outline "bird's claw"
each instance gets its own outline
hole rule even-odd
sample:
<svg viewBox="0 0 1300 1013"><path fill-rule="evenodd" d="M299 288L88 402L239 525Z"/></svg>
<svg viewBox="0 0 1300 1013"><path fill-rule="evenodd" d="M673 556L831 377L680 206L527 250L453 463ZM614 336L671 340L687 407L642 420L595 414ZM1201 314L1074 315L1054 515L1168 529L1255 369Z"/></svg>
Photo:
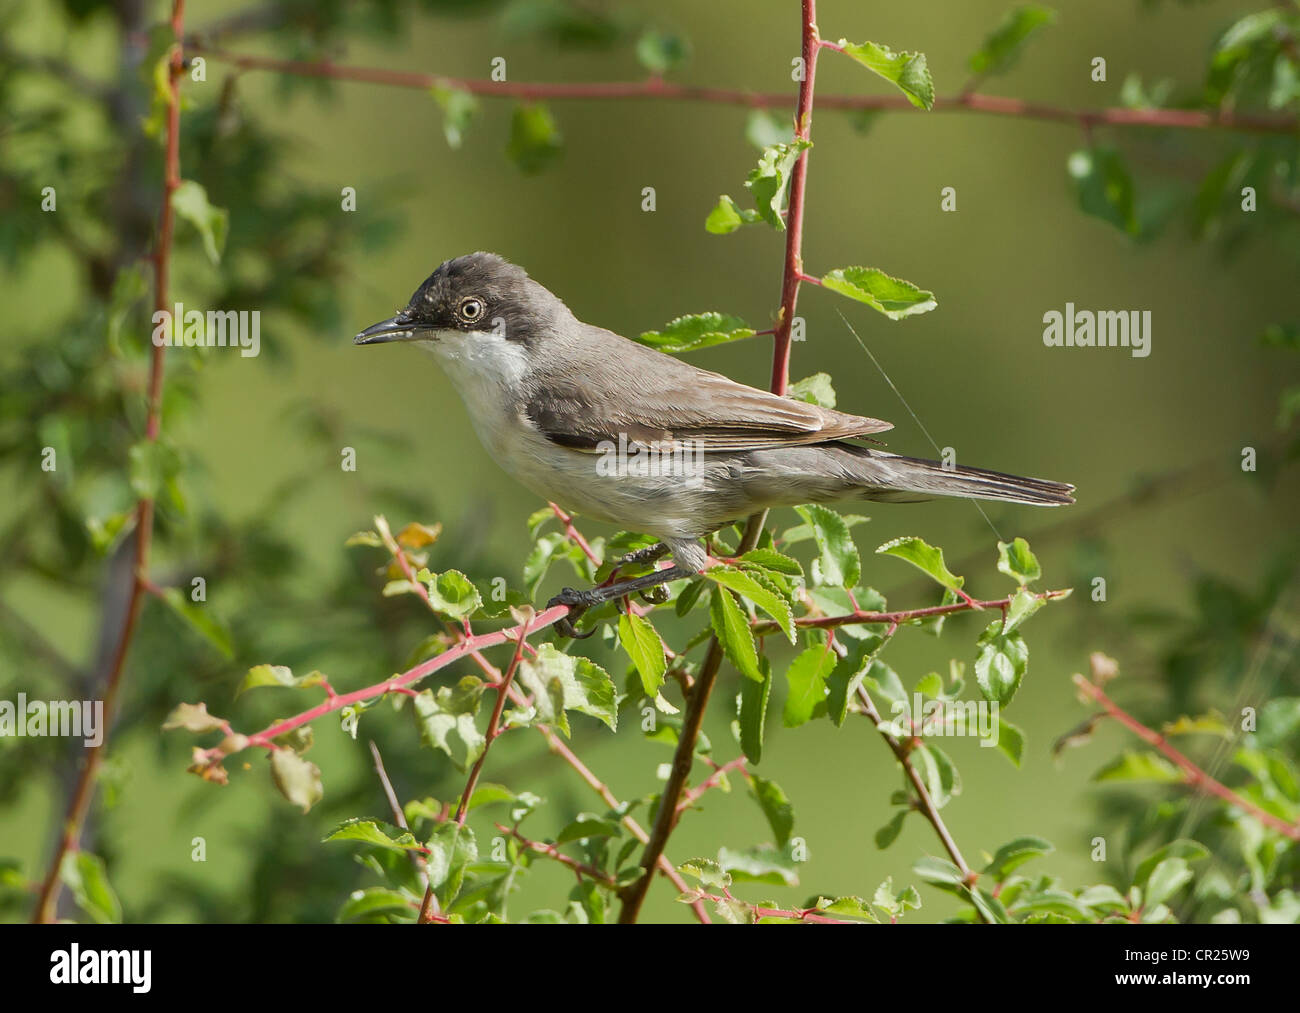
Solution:
<svg viewBox="0 0 1300 1013"><path fill-rule="evenodd" d="M570 612L555 623L556 630L563 637L574 639L587 639L596 633L595 627L581 634L577 629L576 623L585 611L596 603L592 598L591 592L580 591L567 586L547 602L547 609L559 605L569 606Z"/></svg>
<svg viewBox="0 0 1300 1013"><path fill-rule="evenodd" d="M653 605L657 605L665 603L669 600L669 591L667 585L659 585L659 586L639 592L641 599L647 603Z"/></svg>

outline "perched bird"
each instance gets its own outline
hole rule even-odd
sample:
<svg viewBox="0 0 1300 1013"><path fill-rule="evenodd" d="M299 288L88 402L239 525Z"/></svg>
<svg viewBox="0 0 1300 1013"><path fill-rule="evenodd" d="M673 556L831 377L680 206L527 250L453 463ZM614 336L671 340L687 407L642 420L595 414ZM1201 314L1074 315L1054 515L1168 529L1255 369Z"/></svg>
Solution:
<svg viewBox="0 0 1300 1013"><path fill-rule="evenodd" d="M356 345L413 341L434 355L460 393L480 441L501 467L533 492L574 512L659 538L662 544L636 557L645 562L672 551L674 567L588 592L566 588L554 601L582 608L703 571L709 561L702 536L765 508L850 499L913 501L942 496L1053 506L1074 503L1068 484L896 455L856 443L893 427L888 422L833 410L752 388L577 319L561 300L518 267L493 254L480 252L445 261L421 284L403 310L355 335Z"/></svg>

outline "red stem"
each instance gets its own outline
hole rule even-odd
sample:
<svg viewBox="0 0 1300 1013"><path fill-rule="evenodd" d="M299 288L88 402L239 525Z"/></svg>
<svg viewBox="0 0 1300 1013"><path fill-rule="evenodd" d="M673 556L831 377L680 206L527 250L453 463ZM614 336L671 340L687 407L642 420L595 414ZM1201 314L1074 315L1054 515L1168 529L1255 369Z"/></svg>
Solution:
<svg viewBox="0 0 1300 1013"><path fill-rule="evenodd" d="M1261 822L1293 841L1300 841L1300 824L1291 824L1243 798L1207 773L1169 743L1166 738L1143 724L1121 708L1097 685L1081 675L1075 674L1074 681L1081 690L1100 705L1106 713L1156 749L1179 768L1186 778L1187 783L1249 813Z"/></svg>
<svg viewBox="0 0 1300 1013"><path fill-rule="evenodd" d="M796 161L791 177L786 228L786 242L783 272L781 304L774 335L774 346L770 391L783 396L788 388L792 329L800 282L803 278L802 239L805 197L809 150L805 149ZM794 123L796 140L808 141L810 137L816 62L819 49L815 7L815 0L802 0L803 13L802 52L804 75L800 84Z"/></svg>

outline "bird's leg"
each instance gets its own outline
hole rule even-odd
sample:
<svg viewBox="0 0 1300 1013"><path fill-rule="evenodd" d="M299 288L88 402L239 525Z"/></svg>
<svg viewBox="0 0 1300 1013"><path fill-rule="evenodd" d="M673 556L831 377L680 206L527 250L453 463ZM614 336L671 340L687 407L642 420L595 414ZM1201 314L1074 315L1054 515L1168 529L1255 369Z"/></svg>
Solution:
<svg viewBox="0 0 1300 1013"><path fill-rule="evenodd" d="M618 561L617 566L625 566L647 564L658 561L671 550L665 542L658 542L627 554Z"/></svg>
<svg viewBox="0 0 1300 1013"><path fill-rule="evenodd" d="M590 636L594 629L585 634L577 634L574 622L587 610L612 600L660 586L672 581L697 576L695 572L679 565L675 565L649 574L609 585L585 590L578 590L567 587L547 603L547 609L556 605L569 605L570 614L556 623L557 630L564 636L579 638Z"/></svg>

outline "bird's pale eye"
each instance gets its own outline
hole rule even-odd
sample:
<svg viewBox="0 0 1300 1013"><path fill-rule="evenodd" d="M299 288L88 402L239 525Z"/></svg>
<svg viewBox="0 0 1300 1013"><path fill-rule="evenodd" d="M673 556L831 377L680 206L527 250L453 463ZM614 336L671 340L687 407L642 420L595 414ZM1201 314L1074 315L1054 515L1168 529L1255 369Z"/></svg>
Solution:
<svg viewBox="0 0 1300 1013"><path fill-rule="evenodd" d="M461 320L467 323L473 323L479 321L484 315L486 311L485 303L480 297L470 296L462 299L458 305L457 314Z"/></svg>

